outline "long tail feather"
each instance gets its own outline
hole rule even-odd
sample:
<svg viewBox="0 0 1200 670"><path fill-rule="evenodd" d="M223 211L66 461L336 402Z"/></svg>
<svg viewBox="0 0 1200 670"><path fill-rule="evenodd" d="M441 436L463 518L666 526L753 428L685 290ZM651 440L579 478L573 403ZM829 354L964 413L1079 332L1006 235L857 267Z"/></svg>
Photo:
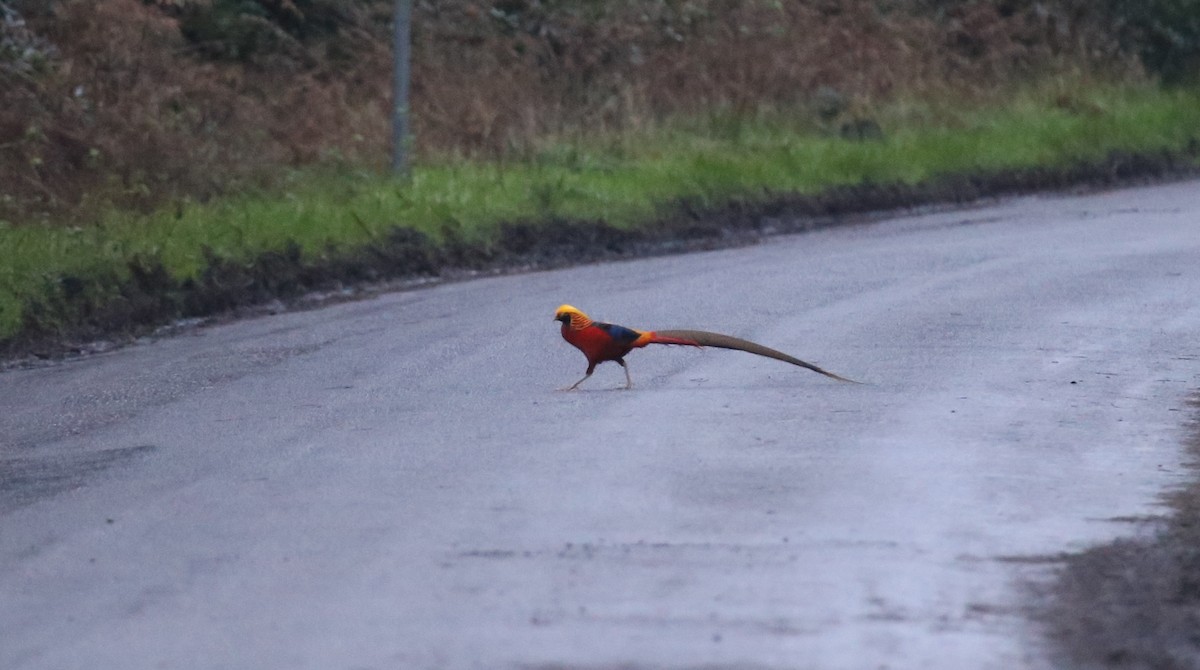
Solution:
<svg viewBox="0 0 1200 670"><path fill-rule="evenodd" d="M795 365L843 382L861 383L829 372L817 366L771 348L746 340L713 332L690 330L655 330L656 339L652 341L673 344L683 343L742 351L770 358ZM664 340L677 340L674 342L661 342Z"/></svg>
<svg viewBox="0 0 1200 670"><path fill-rule="evenodd" d="M661 331L654 331L646 334L649 338L644 340L646 344L663 344L702 347L701 343L684 337L672 336L675 334L692 331L667 331L671 334L665 334Z"/></svg>

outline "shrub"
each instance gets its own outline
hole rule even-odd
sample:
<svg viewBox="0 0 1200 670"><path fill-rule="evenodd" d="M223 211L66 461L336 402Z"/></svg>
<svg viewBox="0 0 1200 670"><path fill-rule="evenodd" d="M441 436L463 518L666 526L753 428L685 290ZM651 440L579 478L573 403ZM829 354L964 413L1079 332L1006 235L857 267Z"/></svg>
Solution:
<svg viewBox="0 0 1200 670"><path fill-rule="evenodd" d="M746 117L783 112L828 132L872 137L872 109L888 99L988 101L1002 95L1006 86L1050 76L1086 76L1108 66L1092 57L1101 38L1072 32L1083 20L1052 7L1115 0L507 0L439 0L414 3L412 121L417 155L502 157L534 154L544 139L655 125L664 118L708 112ZM284 167L338 161L383 167L390 139L391 0L0 0L23 14L33 35L45 37L33 53L48 54L55 66L36 77L0 72L0 221L88 219L109 206L149 208L177 199L198 199L279 180Z"/></svg>
<svg viewBox="0 0 1200 670"><path fill-rule="evenodd" d="M1091 48L1115 46L1119 51L1136 56L1147 70L1168 83L1183 83L1200 78L1200 0L910 0L914 8L944 21L953 21L953 17L987 5L1005 17L1021 13L1034 14L1047 18L1057 32L1078 35L1086 32L1086 40ZM1102 44L1109 39L1110 45Z"/></svg>
<svg viewBox="0 0 1200 670"><path fill-rule="evenodd" d="M19 75L27 75L44 71L57 52L49 42L32 31L16 8L0 1L0 74Z"/></svg>
<svg viewBox="0 0 1200 670"><path fill-rule="evenodd" d="M181 34L202 52L210 57L252 62L263 56L281 54L302 62L306 55L299 43L335 35L343 27L362 23L361 11L368 3L348 3L331 0L183 0L173 5L174 13L179 16Z"/></svg>
<svg viewBox="0 0 1200 670"><path fill-rule="evenodd" d="M1170 84L1200 79L1200 0L1103 0L1104 10L1124 45L1138 54L1146 67Z"/></svg>

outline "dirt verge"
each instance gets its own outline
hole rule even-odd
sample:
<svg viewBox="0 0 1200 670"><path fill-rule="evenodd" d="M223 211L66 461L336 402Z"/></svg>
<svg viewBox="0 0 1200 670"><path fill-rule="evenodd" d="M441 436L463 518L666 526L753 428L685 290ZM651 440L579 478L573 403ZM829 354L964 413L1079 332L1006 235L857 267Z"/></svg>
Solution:
<svg viewBox="0 0 1200 670"><path fill-rule="evenodd" d="M1049 635L1055 654L1055 666L1094 669L1167 670L1200 668L1200 479L1167 497L1174 511L1149 538L1122 539L1065 557L1055 580L1045 589L1037 616ZM1193 421L1189 448L1192 459L1200 459L1200 420ZM1192 410L1200 413L1200 394L1191 401Z"/></svg>
<svg viewBox="0 0 1200 670"><path fill-rule="evenodd" d="M719 207L701 207L687 201L675 202L654 224L626 230L599 220L514 221L502 225L490 244L468 244L449 231L441 244L412 229L395 228L369 246L308 256L296 245L262 253L250 261L231 260L209 252L205 269L197 278L177 279L155 258L138 257L129 262L127 278L116 273L57 277L47 297L26 303L21 331L0 343L0 360L11 366L38 359L56 358L104 349L154 332L171 322L218 317L266 304L293 307L312 303L311 295L353 296L372 292L381 282L447 280L480 274L550 268L597 261L682 252L751 243L766 236L860 221L924 207L960 205L991 198L1071 188L1102 188L1197 175L1200 142L1194 141L1182 151L1141 154L1114 153L1102 160L1057 168L1027 168L982 174L947 176L916 185L864 183L833 188L815 195L780 194L763 202L731 202Z"/></svg>

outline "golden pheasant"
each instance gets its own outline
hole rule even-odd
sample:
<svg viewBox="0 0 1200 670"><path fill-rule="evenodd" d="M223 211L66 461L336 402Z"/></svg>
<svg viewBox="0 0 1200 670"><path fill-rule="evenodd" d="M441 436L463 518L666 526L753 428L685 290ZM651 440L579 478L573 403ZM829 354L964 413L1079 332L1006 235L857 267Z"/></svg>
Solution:
<svg viewBox="0 0 1200 670"><path fill-rule="evenodd" d="M626 388L632 388L632 382L624 356L635 348L640 348L650 344L665 344L701 347L708 346L743 351L789 363L840 381L858 383L827 371L817 366L756 343L726 335L703 331L687 330L640 331L617 325L594 321L581 311L570 305L562 305L557 310L554 319L562 323L561 331L564 339L583 352L587 359L588 365L585 376L574 384L562 390L574 390L591 376L598 364L607 361L614 361L624 369L627 382Z"/></svg>

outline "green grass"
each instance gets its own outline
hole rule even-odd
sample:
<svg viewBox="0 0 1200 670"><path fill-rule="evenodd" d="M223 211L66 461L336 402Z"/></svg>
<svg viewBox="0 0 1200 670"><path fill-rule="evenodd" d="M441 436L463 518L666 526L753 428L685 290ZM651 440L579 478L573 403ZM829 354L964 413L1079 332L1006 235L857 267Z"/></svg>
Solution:
<svg viewBox="0 0 1200 670"><path fill-rule="evenodd" d="M1006 106L981 109L933 108L897 103L875 113L887 139L860 143L839 138L802 118L741 119L729 116L682 120L656 129L626 135L553 142L522 160L497 163L458 161L418 165L409 184L375 174L350 170L295 173L275 192L231 197L205 204L187 203L148 215L110 212L94 225L80 228L0 225L0 341L18 330L24 303L55 291L62 277L123 276L132 257L159 259L175 277L188 278L203 270L205 247L226 258L247 259L294 242L311 256L367 244L397 225L417 229L438 240L448 228L467 240L487 243L502 221L566 218L601 219L620 226L637 226L656 219L666 204L681 198L714 205L734 199L759 199L782 193L813 193L832 186L864 182L915 184L945 174L1067 164L1100 159L1112 151L1150 151L1181 148L1200 137L1200 91L1147 88L1103 88L1066 97L1036 90L1014 97Z"/></svg>

